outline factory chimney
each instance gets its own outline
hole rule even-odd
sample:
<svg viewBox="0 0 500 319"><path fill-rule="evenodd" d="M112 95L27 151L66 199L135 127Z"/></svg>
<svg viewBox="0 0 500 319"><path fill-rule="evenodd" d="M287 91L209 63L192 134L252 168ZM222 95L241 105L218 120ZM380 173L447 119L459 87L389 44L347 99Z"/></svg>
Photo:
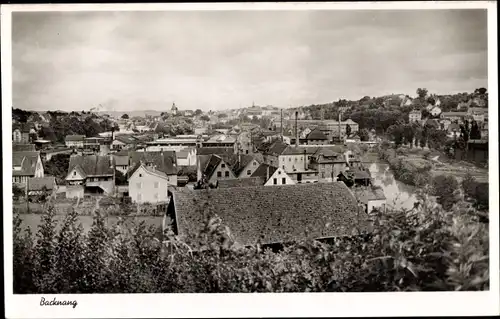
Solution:
<svg viewBox="0 0 500 319"><path fill-rule="evenodd" d="M296 144L296 147L300 146L299 145L299 140L298 123L298 111L296 111L295 114L295 128L296 142L295 140Z"/></svg>
<svg viewBox="0 0 500 319"><path fill-rule="evenodd" d="M281 109L281 116L280 120L281 124L280 123L281 127L281 140L283 143L283 109Z"/></svg>
<svg viewBox="0 0 500 319"><path fill-rule="evenodd" d="M339 112L338 124L339 132L339 143L341 143L342 134L341 133L341 112Z"/></svg>

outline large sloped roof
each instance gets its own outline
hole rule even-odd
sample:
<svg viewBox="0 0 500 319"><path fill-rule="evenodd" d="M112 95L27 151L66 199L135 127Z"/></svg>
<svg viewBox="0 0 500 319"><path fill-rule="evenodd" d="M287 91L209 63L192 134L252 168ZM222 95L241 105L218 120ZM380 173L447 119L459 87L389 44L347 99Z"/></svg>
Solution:
<svg viewBox="0 0 500 319"><path fill-rule="evenodd" d="M225 179L218 181L218 187L221 188L241 187L258 186L262 185L266 182L263 178L259 177L250 177L248 178L241 178L229 179Z"/></svg>
<svg viewBox="0 0 500 319"><path fill-rule="evenodd" d="M13 176L32 176L35 174L36 166L37 161L40 154L40 152L36 151L35 152L31 151L13 151L12 154L13 166L21 166L21 170L13 170Z"/></svg>
<svg viewBox="0 0 500 319"><path fill-rule="evenodd" d="M31 191L42 191L44 186L47 190L53 190L56 185L55 177L53 176L44 176L46 177L34 178L29 178L28 186L28 190Z"/></svg>
<svg viewBox="0 0 500 319"><path fill-rule="evenodd" d="M344 183L316 183L311 184L268 186L238 187L190 191L192 192L174 192L173 197L173 203L175 207L177 228L181 236L189 236L200 231L207 219L207 212L214 211L222 220L222 224L227 225L238 244L249 245L259 242L265 244L287 242L309 238L325 238L345 236L350 236L358 229L369 230L368 216L359 211L356 200Z"/></svg>
<svg viewBox="0 0 500 319"><path fill-rule="evenodd" d="M73 168L77 167L83 172L85 176L91 176L114 175L114 162L112 156L86 155L83 156L79 155L74 155L70 157L70 160L68 172L72 172Z"/></svg>
<svg viewBox="0 0 500 319"><path fill-rule="evenodd" d="M313 129L307 136L306 139L309 140L328 140L328 139L324 133L320 130L316 128L317 129Z"/></svg>
<svg viewBox="0 0 500 319"><path fill-rule="evenodd" d="M259 166L254 172L251 176L252 177L259 177L265 179L272 176L277 169L276 167L268 165L268 164L263 163L259 165ZM268 168L269 170L269 175L268 172Z"/></svg>
<svg viewBox="0 0 500 319"><path fill-rule="evenodd" d="M176 158L175 151L146 152L129 151L129 166L133 168L130 173L131 174L139 167L141 162L148 164L152 164L156 166L156 170L164 173L168 175L176 175L177 173Z"/></svg>

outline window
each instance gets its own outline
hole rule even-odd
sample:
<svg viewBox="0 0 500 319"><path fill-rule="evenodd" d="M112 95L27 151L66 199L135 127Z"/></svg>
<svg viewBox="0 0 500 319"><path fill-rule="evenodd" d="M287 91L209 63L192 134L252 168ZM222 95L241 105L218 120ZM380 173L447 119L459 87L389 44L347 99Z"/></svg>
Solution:
<svg viewBox="0 0 500 319"><path fill-rule="evenodd" d="M282 184L286 184L286 178L282 178Z"/></svg>
<svg viewBox="0 0 500 319"><path fill-rule="evenodd" d="M222 173L220 171L218 172L217 173L217 177L222 177Z"/></svg>
<svg viewBox="0 0 500 319"><path fill-rule="evenodd" d="M225 171L225 177L229 177L229 171Z"/></svg>
<svg viewBox="0 0 500 319"><path fill-rule="evenodd" d="M247 175L251 175L251 170L247 170Z"/></svg>
<svg viewBox="0 0 500 319"><path fill-rule="evenodd" d="M323 178L325 178L325 173L323 171L321 174L322 179Z"/></svg>
<svg viewBox="0 0 500 319"><path fill-rule="evenodd" d="M281 171L278 171L279 176L281 173Z"/></svg>
<svg viewBox="0 0 500 319"><path fill-rule="evenodd" d="M250 153L248 152L250 151L246 150L246 154Z"/></svg>
<svg viewBox="0 0 500 319"><path fill-rule="evenodd" d="M76 171L74 171L73 174L73 176L76 176Z"/></svg>
<svg viewBox="0 0 500 319"><path fill-rule="evenodd" d="M221 165L221 168L225 168L225 164L223 162Z"/></svg>
<svg viewBox="0 0 500 319"><path fill-rule="evenodd" d="M142 201L142 194L138 194L137 197L137 201Z"/></svg>
<svg viewBox="0 0 500 319"><path fill-rule="evenodd" d="M154 187L155 189L159 188L159 182L154 182Z"/></svg>
<svg viewBox="0 0 500 319"><path fill-rule="evenodd" d="M287 158L289 159L289 162L291 162L291 157Z"/></svg>
<svg viewBox="0 0 500 319"><path fill-rule="evenodd" d="M142 174L139 174L139 177L142 177Z"/></svg>
<svg viewBox="0 0 500 319"><path fill-rule="evenodd" d="M136 184L136 187L139 189L143 188L142 187L142 183L140 182Z"/></svg>
<svg viewBox="0 0 500 319"><path fill-rule="evenodd" d="M254 160L253 165L254 166L258 165L257 164Z"/></svg>
<svg viewBox="0 0 500 319"><path fill-rule="evenodd" d="M295 159L295 162L297 162L297 158L295 157L294 161Z"/></svg>
<svg viewBox="0 0 500 319"><path fill-rule="evenodd" d="M276 185L277 185L277 178L274 178L273 180L273 184Z"/></svg>

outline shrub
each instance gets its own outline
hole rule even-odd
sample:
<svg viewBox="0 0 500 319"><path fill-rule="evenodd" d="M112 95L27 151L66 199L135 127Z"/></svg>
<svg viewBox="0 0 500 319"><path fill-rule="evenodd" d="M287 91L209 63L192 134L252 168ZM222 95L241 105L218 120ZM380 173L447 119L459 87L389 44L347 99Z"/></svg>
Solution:
<svg viewBox="0 0 500 319"><path fill-rule="evenodd" d="M193 237L183 238L176 235L169 226L162 234L154 227L146 227L144 223L119 221L114 228L107 227L99 210L94 214L92 227L87 235L83 234L74 211L69 212L59 230L55 230L52 208L48 207L35 239L28 233L21 234L19 216L14 217L14 293L132 293L137 292L160 293L183 292L294 292L319 291L407 291L484 290L489 288L488 257L488 225L477 222L470 213L472 209L458 204L450 211L446 211L425 195L421 195L419 208L409 211L378 212L374 219L374 231L368 236L335 239L326 243L308 239L284 245L282 249L272 250L259 244L249 247L243 247L233 240L230 231L216 215L206 221L204 229Z"/></svg>

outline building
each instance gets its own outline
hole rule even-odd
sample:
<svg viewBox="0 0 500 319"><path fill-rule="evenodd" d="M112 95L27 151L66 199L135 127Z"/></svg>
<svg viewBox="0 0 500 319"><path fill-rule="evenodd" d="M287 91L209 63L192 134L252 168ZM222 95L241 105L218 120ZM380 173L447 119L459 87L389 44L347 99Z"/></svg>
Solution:
<svg viewBox="0 0 500 319"><path fill-rule="evenodd" d="M160 203L164 203L168 201L169 193L169 186L171 185L176 186L177 180L173 185L169 180L169 176L163 172L156 169L155 166L148 166L142 162L129 178L129 195L131 198L132 202L141 204L144 203L152 203L156 204Z"/></svg>
<svg viewBox="0 0 500 319"><path fill-rule="evenodd" d="M66 197L69 198L79 197L81 198L85 195L94 195L113 194L115 187L115 170L113 158L111 156L85 155L75 155L71 156L66 180L68 184L66 188Z"/></svg>
<svg viewBox="0 0 500 319"><path fill-rule="evenodd" d="M356 198L343 183L319 183L306 185L280 185L272 187L261 186L220 188L207 190L181 191L174 192L165 216L172 220L174 232L178 235L188 237L199 233L206 224L208 217L206 213L211 211L216 212L218 216L229 229L236 243L243 246L258 244L271 244L286 243L303 240L308 238L321 239L360 235L371 230L371 225L368 214L360 213Z"/></svg>
<svg viewBox="0 0 500 319"><path fill-rule="evenodd" d="M231 163L229 158L225 156L214 155L210 155L200 156L198 161L197 176L199 181L203 180L210 184L216 184L218 180L227 179L233 179L237 178L236 174L233 172Z"/></svg>
<svg viewBox="0 0 500 319"><path fill-rule="evenodd" d="M346 158L345 150L341 147L334 148L318 148L311 158L309 166L314 170L318 171L318 175L321 180L328 181L336 181L338 175L342 172L346 171L349 167L348 162Z"/></svg>
<svg viewBox="0 0 500 319"><path fill-rule="evenodd" d="M100 153L101 149L101 144L105 143L105 139L101 137L85 137L83 143L83 154L90 155L96 155Z"/></svg>
<svg viewBox="0 0 500 319"><path fill-rule="evenodd" d="M251 177L247 178L225 179L218 181L217 186L217 188L226 188L239 187L243 187L260 186L264 184L264 180L260 177Z"/></svg>
<svg viewBox="0 0 500 319"><path fill-rule="evenodd" d="M83 148L84 144L85 136L83 135L67 135L65 139L65 144L67 147L78 148Z"/></svg>
<svg viewBox="0 0 500 319"><path fill-rule="evenodd" d="M374 186L366 188L356 188L354 191L355 197L364 205L366 213L371 213L375 209L382 210L380 211L385 212L386 208L386 197L381 187L372 187Z"/></svg>
<svg viewBox="0 0 500 319"><path fill-rule="evenodd" d="M355 122L350 119L344 121L326 120L303 120L288 119L283 121L285 127L294 128L296 121L299 130L306 128L317 128L322 131L325 135L330 141L339 136L339 135L344 136L346 135L347 127L348 125L350 128L352 133L359 131L359 125Z"/></svg>
<svg viewBox="0 0 500 319"><path fill-rule="evenodd" d="M452 122L456 122L461 123L462 121L470 116L467 112L443 112L440 114L440 118L443 119L447 119L451 121Z"/></svg>
<svg viewBox="0 0 500 319"><path fill-rule="evenodd" d="M174 102L172 105L170 113L172 114L170 115L177 115L178 111L178 109Z"/></svg>
<svg viewBox="0 0 500 319"><path fill-rule="evenodd" d="M12 151L15 152L24 152L22 151L34 152L36 151L35 144L13 144L12 147Z"/></svg>
<svg viewBox="0 0 500 319"><path fill-rule="evenodd" d="M488 119L488 108L474 107L470 107L467 112L476 122L481 123L486 122Z"/></svg>
<svg viewBox="0 0 500 319"><path fill-rule="evenodd" d="M168 182L172 185L177 186L177 177L178 169L176 159L176 153L172 151L150 152L145 152L129 151L129 165L128 176L132 176L135 171L141 164L148 168L164 173L167 177Z"/></svg>
<svg viewBox="0 0 500 319"><path fill-rule="evenodd" d="M355 186L367 186L371 185L371 176L368 170L361 167L356 167L352 168L349 168L349 170L343 171L337 176L337 180L345 183L348 187Z"/></svg>
<svg viewBox="0 0 500 319"><path fill-rule="evenodd" d="M239 178L249 178L255 171L258 167L260 163L251 155L243 154L239 153L235 159L233 156L233 160L237 161L231 166L235 175Z"/></svg>
<svg viewBox="0 0 500 319"><path fill-rule="evenodd" d="M159 139L150 142L146 142L146 151L180 151L186 148L196 148L202 146L202 141L201 137L195 137L188 136L190 137L176 137Z"/></svg>
<svg viewBox="0 0 500 319"><path fill-rule="evenodd" d="M125 149L133 149L135 146L139 141L134 136L130 135L117 135L114 139L111 144L111 150L118 151Z"/></svg>
<svg viewBox="0 0 500 319"><path fill-rule="evenodd" d="M451 138L458 138L461 134L461 130L459 124L455 123L450 123L452 124L449 124L446 130L447 132L447 136Z"/></svg>
<svg viewBox="0 0 500 319"><path fill-rule="evenodd" d="M115 169L125 175L127 174L129 167L129 152L125 150L126 151L122 151L115 153L114 153L110 156L112 156L115 163Z"/></svg>
<svg viewBox="0 0 500 319"><path fill-rule="evenodd" d="M39 177L29 178L27 185L27 190L28 196L35 196L44 195L53 196L57 190L57 186L56 182L55 177L51 176L47 176L43 177Z"/></svg>
<svg viewBox="0 0 500 319"><path fill-rule="evenodd" d="M329 140L323 132L317 128L308 133L306 137L306 141L308 145L322 145L329 144Z"/></svg>
<svg viewBox="0 0 500 319"><path fill-rule="evenodd" d="M281 168L271 166L267 164L263 163L264 164L260 164L253 174L252 173L251 178L260 178L262 182L262 185L268 186L275 185L292 185L296 184L290 176Z"/></svg>
<svg viewBox="0 0 500 319"><path fill-rule="evenodd" d="M176 155L176 161L178 166L196 166L196 162L197 158L196 148L186 148L175 153Z"/></svg>
<svg viewBox="0 0 500 319"><path fill-rule="evenodd" d="M422 112L418 110L414 110L409 113L409 121L410 123L419 122L422 120Z"/></svg>
<svg viewBox="0 0 500 319"><path fill-rule="evenodd" d="M39 178L44 177L44 169L40 154L40 152L36 151L22 151L18 152L14 151L12 153L13 177L13 183L26 185L28 178L32 178L34 177Z"/></svg>
<svg viewBox="0 0 500 319"><path fill-rule="evenodd" d="M30 139L30 134L36 134L36 132L33 127L25 123L23 124L15 124L13 125L12 136L12 142L14 143L27 144L31 142Z"/></svg>

